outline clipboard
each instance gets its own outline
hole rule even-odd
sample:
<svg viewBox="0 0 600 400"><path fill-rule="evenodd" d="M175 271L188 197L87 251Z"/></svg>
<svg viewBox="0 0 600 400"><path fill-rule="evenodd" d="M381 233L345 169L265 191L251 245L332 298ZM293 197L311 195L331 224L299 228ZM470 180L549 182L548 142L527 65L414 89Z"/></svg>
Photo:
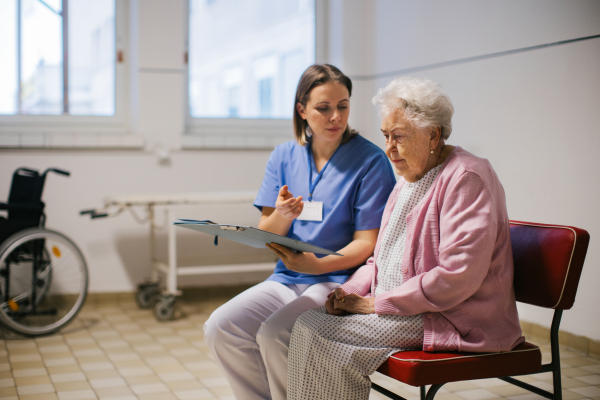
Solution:
<svg viewBox="0 0 600 400"><path fill-rule="evenodd" d="M242 226L227 224L220 224L207 220L200 220L180 219L172 224L215 236L215 245L218 245L218 238L220 237L241 243L256 248L265 248L267 243L276 243L298 252L305 252L319 254L343 256L341 254L301 241L262 230L249 226Z"/></svg>

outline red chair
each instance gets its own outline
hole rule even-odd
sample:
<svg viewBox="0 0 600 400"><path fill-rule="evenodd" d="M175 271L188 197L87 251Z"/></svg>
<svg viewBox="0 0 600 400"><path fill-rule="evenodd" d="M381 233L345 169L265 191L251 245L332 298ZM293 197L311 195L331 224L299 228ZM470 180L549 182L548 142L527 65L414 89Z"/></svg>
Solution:
<svg viewBox="0 0 600 400"><path fill-rule="evenodd" d="M572 227L511 221L511 238L514 260L514 286L517 301L555 310L551 327L551 348L552 362L542 365L540 348L536 345L526 342L508 352L496 353L429 353L422 351L407 351L394 354L379 368L378 372L409 385L420 387L421 399L432 400L437 392L445 383L496 377L549 399L562 400L562 391L559 346L559 327L563 310L570 309L573 305L589 241L588 231ZM553 372L554 394L513 378L512 376L537 374L546 372ZM390 398L398 400L404 398L374 383L372 388ZM426 385L431 385L426 394Z"/></svg>

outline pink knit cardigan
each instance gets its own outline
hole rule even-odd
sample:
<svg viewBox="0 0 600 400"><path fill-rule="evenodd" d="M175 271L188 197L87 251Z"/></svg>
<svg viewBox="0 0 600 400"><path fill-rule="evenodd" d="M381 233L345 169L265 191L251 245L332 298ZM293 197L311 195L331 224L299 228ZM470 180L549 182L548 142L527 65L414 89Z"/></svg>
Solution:
<svg viewBox="0 0 600 400"><path fill-rule="evenodd" d="M456 146L447 159L425 196L407 216L407 235L401 266L404 282L401 286L375 297L375 310L376 314L423 315L424 338L423 351L497 352L508 351L525 340L521 333L513 287L513 262L508 218L503 188L489 162ZM348 293L356 293L362 296L371 296L375 289L377 272L376 262L382 240L399 193L405 181L401 178L391 194L385 209L374 255L341 286Z"/></svg>

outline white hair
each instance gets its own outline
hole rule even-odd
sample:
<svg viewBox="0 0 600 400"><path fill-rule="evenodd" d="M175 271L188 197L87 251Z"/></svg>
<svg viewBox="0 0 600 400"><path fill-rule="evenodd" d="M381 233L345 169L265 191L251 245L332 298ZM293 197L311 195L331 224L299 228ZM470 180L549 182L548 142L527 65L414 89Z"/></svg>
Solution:
<svg viewBox="0 0 600 400"><path fill-rule="evenodd" d="M454 110L451 100L444 92L441 86L435 82L424 78L401 77L392 81L384 88L379 89L377 95L373 97L372 103L379 107L380 116L399 109L403 110L405 118L416 127L420 129L431 127L441 127L441 135L444 140L448 139L452 130L452 125L451 121Z"/></svg>

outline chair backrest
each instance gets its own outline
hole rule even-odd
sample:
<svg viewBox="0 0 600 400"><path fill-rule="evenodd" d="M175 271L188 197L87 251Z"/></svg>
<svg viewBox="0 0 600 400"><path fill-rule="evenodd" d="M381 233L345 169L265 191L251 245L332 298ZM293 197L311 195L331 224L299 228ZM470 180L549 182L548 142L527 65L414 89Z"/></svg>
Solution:
<svg viewBox="0 0 600 400"><path fill-rule="evenodd" d="M547 308L560 309L570 309L574 302L578 284L589 242L589 233L584 230L569 226L551 225L517 221L510 221L510 231L515 269L514 278L515 293L517 301Z"/></svg>
<svg viewBox="0 0 600 400"><path fill-rule="evenodd" d="M40 175L37 171L25 168L18 168L13 174L11 186L8 200L8 204L19 205L29 205L39 207L41 211L30 211L12 210L8 211L8 220L22 219L31 220L39 220L44 206L41 200L45 179L45 174Z"/></svg>

